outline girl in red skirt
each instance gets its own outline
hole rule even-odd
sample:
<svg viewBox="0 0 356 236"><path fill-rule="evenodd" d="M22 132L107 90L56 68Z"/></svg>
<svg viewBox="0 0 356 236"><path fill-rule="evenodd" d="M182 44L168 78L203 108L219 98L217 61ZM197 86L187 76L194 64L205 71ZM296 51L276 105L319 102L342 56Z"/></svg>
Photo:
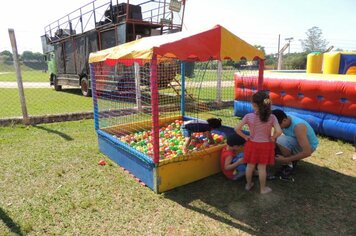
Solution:
<svg viewBox="0 0 356 236"><path fill-rule="evenodd" d="M272 189L266 186L266 164L274 164L274 143L277 137L281 135L282 131L276 118L271 112L271 101L268 94L263 91L259 91L252 96L252 105L255 113L249 113L244 116L242 120L235 129L236 132L247 141L244 147L244 159L247 164L246 175L246 181L247 181L245 189L249 191L253 187L254 183L252 181L253 172L257 163L258 169L261 195L272 191ZM249 127L250 134L249 136L243 133L241 129L245 124ZM273 134L271 137L272 131L273 126Z"/></svg>

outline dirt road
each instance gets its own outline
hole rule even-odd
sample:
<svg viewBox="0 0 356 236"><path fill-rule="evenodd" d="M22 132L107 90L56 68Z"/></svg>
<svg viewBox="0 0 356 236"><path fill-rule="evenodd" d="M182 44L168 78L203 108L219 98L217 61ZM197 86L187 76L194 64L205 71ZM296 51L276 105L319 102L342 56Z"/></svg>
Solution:
<svg viewBox="0 0 356 236"><path fill-rule="evenodd" d="M23 87L26 88L50 88L49 82L23 82ZM18 82L8 82L0 81L0 88L18 88L17 83Z"/></svg>

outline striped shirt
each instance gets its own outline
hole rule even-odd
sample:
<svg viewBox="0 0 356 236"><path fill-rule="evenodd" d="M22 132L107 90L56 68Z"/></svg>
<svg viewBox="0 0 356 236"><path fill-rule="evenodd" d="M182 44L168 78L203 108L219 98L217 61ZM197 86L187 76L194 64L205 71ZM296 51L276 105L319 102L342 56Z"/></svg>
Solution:
<svg viewBox="0 0 356 236"><path fill-rule="evenodd" d="M278 121L276 117L272 114L270 116L267 121L268 122L262 122L257 114L253 113L249 113L243 117L242 122L243 125L248 125L250 133L250 140L254 142L271 142L272 128L273 126L278 124Z"/></svg>

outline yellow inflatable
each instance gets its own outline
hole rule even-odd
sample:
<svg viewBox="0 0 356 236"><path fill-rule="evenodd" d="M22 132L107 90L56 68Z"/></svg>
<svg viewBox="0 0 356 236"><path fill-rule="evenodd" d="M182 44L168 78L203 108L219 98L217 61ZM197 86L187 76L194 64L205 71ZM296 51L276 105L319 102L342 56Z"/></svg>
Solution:
<svg viewBox="0 0 356 236"><path fill-rule="evenodd" d="M341 74L356 75L356 52L330 52L326 53L314 52L307 55L307 68L306 72L309 73L336 74Z"/></svg>

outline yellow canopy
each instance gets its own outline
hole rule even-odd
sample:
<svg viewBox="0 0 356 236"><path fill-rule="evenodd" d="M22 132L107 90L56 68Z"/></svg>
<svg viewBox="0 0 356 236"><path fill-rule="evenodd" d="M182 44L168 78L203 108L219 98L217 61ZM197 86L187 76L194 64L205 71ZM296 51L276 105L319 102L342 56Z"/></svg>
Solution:
<svg viewBox="0 0 356 236"><path fill-rule="evenodd" d="M249 44L219 25L217 25L211 29L194 34L190 34L186 32L181 32L163 35L147 37L90 54L89 59L89 63L92 63L105 61L111 63L121 59L145 59L150 60L155 53L159 58L166 57L175 58L181 60L189 60L206 61L212 59L217 60L230 59L237 61L243 58L247 60L251 60L259 58L264 60L264 55L262 51Z"/></svg>

